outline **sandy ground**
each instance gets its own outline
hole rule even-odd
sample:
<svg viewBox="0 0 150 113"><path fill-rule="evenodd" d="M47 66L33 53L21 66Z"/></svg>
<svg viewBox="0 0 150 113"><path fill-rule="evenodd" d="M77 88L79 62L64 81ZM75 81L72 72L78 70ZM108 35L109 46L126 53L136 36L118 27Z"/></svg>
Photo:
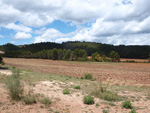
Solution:
<svg viewBox="0 0 150 113"><path fill-rule="evenodd" d="M33 89L34 94L38 94L47 96L51 98L52 102L52 104L48 107L41 108L42 104L38 102L37 104L29 105L25 105L21 102L19 102L11 101L11 100L8 96L4 87L1 83L0 88L0 93L1 91L0 100L0 113L56 113L56 111L59 111L59 113L103 113L103 110L107 110L110 111L105 113L129 113L130 111L130 109L123 109L122 106L121 102L112 102L116 105L115 106L109 105L110 102L105 101L97 98L94 98L95 102L95 104L91 105L87 105L83 104L83 96L87 94L82 93L82 90L76 90L72 88L69 88L71 92L71 94L67 95L65 95L62 93L64 88L61 88L66 86L66 84L62 82L54 81L53 82L47 81L42 81L38 83L33 87L29 90ZM132 97L131 100L133 105L138 113L149 113L150 109L149 107L150 105L150 101L145 99L147 98L146 97L144 93L131 92L125 91L127 92L120 92L120 95L125 96ZM69 84L67 84L67 86L69 85L70 86L75 84L71 83ZM132 101L132 100L134 96L134 101ZM97 103L100 106L96 106Z"/></svg>
<svg viewBox="0 0 150 113"><path fill-rule="evenodd" d="M148 63L109 63L91 62L81 62L63 61L57 61L38 59L31 59L13 58L4 58L4 62L7 64L5 65L14 66L21 69L31 70L36 72L49 73L53 73L62 75L79 76L83 76L83 74L88 72L93 74L98 78L99 78L103 81L107 80L109 78L126 83L137 84L150 84L150 64Z"/></svg>

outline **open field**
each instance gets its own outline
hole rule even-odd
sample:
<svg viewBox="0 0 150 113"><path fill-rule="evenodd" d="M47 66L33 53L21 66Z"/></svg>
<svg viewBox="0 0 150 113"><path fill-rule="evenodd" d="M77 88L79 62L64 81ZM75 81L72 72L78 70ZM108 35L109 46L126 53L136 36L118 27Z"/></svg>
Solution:
<svg viewBox="0 0 150 113"><path fill-rule="evenodd" d="M133 112L129 112L133 109L138 113L148 113L150 110L150 86L149 88L150 80L150 65L147 63L109 63L87 62L83 62L61 61L54 61L48 60L36 59L4 58L4 62L7 64L4 67L8 66L8 70L4 68L0 68L0 113L4 113L8 112L15 113L73 113L135 113ZM15 69L9 66L14 66L20 70L20 74L21 80L24 86L24 90L23 97L29 93L31 97L35 97L36 103L26 104L24 100L16 101L12 100L5 85L5 81L7 80L8 74L3 72L15 71L13 70ZM103 83L99 83L99 81L88 80L84 78L80 78L83 74L88 72L89 73L93 73L97 79L103 81ZM94 104L90 105L84 104L83 99L87 95L91 95L94 99ZM45 97L49 97L51 101L50 106L47 106L40 100ZM128 108L130 109L123 108L123 102L131 101L132 108ZM63 93L65 89L69 90L68 94ZM79 86L80 88L76 90L75 86ZM99 94L100 89L104 91Z"/></svg>
<svg viewBox="0 0 150 113"><path fill-rule="evenodd" d="M110 79L115 82L125 84L144 84L149 85L150 83L150 64L148 63L113 63L87 62L82 62L64 61L57 61L38 59L31 59L13 58L4 58L4 62L7 64L5 65L14 66L20 69L22 69L31 70L35 72L48 73L52 73L61 75L65 75L81 77L84 73L90 73L94 74L96 78L100 79L102 81L110 80Z"/></svg>

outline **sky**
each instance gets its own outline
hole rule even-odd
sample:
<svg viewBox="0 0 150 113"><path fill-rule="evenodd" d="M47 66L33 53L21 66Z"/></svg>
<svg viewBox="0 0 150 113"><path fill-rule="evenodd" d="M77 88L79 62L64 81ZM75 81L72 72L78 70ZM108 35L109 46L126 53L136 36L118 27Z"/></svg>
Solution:
<svg viewBox="0 0 150 113"><path fill-rule="evenodd" d="M36 43L43 42L55 42L59 43L69 41L83 41L98 42L116 45L150 45L150 0L0 0L0 46L7 43L11 43L17 45Z"/></svg>

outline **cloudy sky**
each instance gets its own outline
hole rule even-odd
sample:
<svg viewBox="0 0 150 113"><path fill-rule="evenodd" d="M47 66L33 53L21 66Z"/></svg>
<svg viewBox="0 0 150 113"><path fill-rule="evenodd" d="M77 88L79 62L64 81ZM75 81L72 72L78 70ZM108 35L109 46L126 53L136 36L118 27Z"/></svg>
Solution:
<svg viewBox="0 0 150 113"><path fill-rule="evenodd" d="M22 44L26 44L42 42L57 42L59 43L67 41L88 41L105 43L117 45L121 44L130 45L150 45L150 0L0 0L0 45L8 43L11 43L19 45Z"/></svg>

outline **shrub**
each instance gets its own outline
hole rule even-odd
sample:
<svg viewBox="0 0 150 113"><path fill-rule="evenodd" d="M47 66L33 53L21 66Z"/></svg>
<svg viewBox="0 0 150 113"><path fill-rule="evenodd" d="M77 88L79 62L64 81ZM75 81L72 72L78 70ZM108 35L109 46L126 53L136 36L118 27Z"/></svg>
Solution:
<svg viewBox="0 0 150 113"><path fill-rule="evenodd" d="M45 97L39 101L47 107L50 106L51 102L52 103L50 98L48 97Z"/></svg>
<svg viewBox="0 0 150 113"><path fill-rule="evenodd" d="M133 109L128 113L135 113L137 112Z"/></svg>
<svg viewBox="0 0 150 113"><path fill-rule="evenodd" d="M133 108L132 105L130 101L126 101L122 103L122 107L128 109L132 109Z"/></svg>
<svg viewBox="0 0 150 113"><path fill-rule="evenodd" d="M22 96L23 92L23 84L22 84L20 79L20 75L18 71L14 71L12 76L8 76L6 79L5 85L8 91L8 93L12 100L20 100Z"/></svg>
<svg viewBox="0 0 150 113"><path fill-rule="evenodd" d="M88 95L89 96L84 96L83 103L84 101L84 105L85 104L91 105L94 104L94 98Z"/></svg>
<svg viewBox="0 0 150 113"><path fill-rule="evenodd" d="M70 90L68 89L64 89L63 92L63 94L70 94Z"/></svg>
<svg viewBox="0 0 150 113"><path fill-rule="evenodd" d="M84 79L87 79L92 80L93 79L93 75L89 73L85 73L84 75Z"/></svg>
<svg viewBox="0 0 150 113"><path fill-rule="evenodd" d="M36 103L36 101L35 96L29 94L25 95L22 99L22 101L26 104L32 104Z"/></svg>
<svg viewBox="0 0 150 113"><path fill-rule="evenodd" d="M98 87L91 92L91 94L101 99L103 99L109 101L119 101L121 97L116 93L108 90L107 89L108 86L104 87L106 88L102 87L101 83L99 86L100 87Z"/></svg>
<svg viewBox="0 0 150 113"><path fill-rule="evenodd" d="M80 86L74 86L74 89L80 89Z"/></svg>

